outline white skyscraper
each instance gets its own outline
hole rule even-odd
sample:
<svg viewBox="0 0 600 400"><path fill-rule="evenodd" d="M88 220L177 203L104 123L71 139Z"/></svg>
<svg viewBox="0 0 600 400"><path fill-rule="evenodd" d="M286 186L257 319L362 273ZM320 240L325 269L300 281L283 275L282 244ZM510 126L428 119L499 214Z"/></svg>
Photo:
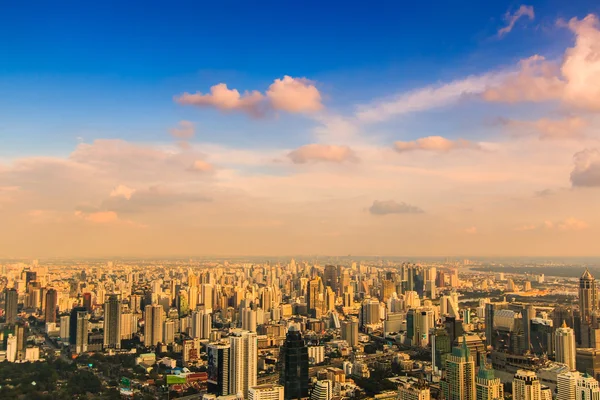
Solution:
<svg viewBox="0 0 600 400"><path fill-rule="evenodd" d="M590 375L572 371L558 375L557 378L557 400L600 400L600 388L597 380Z"/></svg>
<svg viewBox="0 0 600 400"><path fill-rule="evenodd" d="M513 400L541 400L541 384L535 372L526 370L518 370L514 377L512 384Z"/></svg>
<svg viewBox="0 0 600 400"><path fill-rule="evenodd" d="M564 321L562 326L556 330L555 337L555 341L556 361L566 364L573 372L576 368L576 350L575 335L573 329L568 327Z"/></svg>
<svg viewBox="0 0 600 400"><path fill-rule="evenodd" d="M263 384L265 385L254 386L248 389L248 400L284 400L284 390L283 386L272 384Z"/></svg>
<svg viewBox="0 0 600 400"><path fill-rule="evenodd" d="M241 394L246 398L250 387L256 386L257 378L257 333L241 330L234 330L229 338L231 349L230 357L231 369L231 394Z"/></svg>
<svg viewBox="0 0 600 400"><path fill-rule="evenodd" d="M13 334L9 334L7 341L6 360L9 362L15 362L15 361L17 357L17 337L12 335Z"/></svg>
<svg viewBox="0 0 600 400"><path fill-rule="evenodd" d="M328 380L318 380L314 385L312 391L310 395L310 400L331 400L333 393L333 386L332 381Z"/></svg>

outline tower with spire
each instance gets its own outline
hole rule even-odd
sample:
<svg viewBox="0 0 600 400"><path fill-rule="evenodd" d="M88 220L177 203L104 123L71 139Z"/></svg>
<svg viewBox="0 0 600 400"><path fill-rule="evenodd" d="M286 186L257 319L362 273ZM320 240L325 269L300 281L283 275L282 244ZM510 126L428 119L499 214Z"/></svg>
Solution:
<svg viewBox="0 0 600 400"><path fill-rule="evenodd" d="M470 351L467 345L467 341L465 336L463 336L462 344L453 348L451 353L445 361L445 375L440 384L441 391L446 400L476 400L475 371L475 360Z"/></svg>

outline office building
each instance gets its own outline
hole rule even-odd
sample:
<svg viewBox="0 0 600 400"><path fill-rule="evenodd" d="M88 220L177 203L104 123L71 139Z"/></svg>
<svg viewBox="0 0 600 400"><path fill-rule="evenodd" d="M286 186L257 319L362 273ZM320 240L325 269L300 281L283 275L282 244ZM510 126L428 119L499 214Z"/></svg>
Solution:
<svg viewBox="0 0 600 400"><path fill-rule="evenodd" d="M579 307L581 315L581 322L591 322L592 313L597 309L597 289L595 280L587 268L586 269L580 278L579 285Z"/></svg>
<svg viewBox="0 0 600 400"><path fill-rule="evenodd" d="M282 386L274 384L266 384L250 387L248 391L248 400L284 400L284 390Z"/></svg>
<svg viewBox="0 0 600 400"><path fill-rule="evenodd" d="M513 379L512 386L513 400L541 400L541 385L539 379L535 373L535 372L527 370L518 370Z"/></svg>
<svg viewBox="0 0 600 400"><path fill-rule="evenodd" d="M476 383L476 400L489 400L504 399L504 388L500 378L496 378L494 370L488 365L482 362L477 374Z"/></svg>
<svg viewBox="0 0 600 400"><path fill-rule="evenodd" d="M7 324L14 324L17 318L18 304L18 293L15 289L11 288L12 289L6 289L5 294L5 319Z"/></svg>
<svg viewBox="0 0 600 400"><path fill-rule="evenodd" d="M230 351L231 347L229 342L208 343L207 349L208 365L207 369L208 375L208 392L220 396L229 395L231 382L230 377Z"/></svg>
<svg viewBox="0 0 600 400"><path fill-rule="evenodd" d="M576 368L576 353L575 334L572 328L567 327L567 326L564 322L561 327L556 330L555 335L555 341L556 361L566 364L573 372Z"/></svg>
<svg viewBox="0 0 600 400"><path fill-rule="evenodd" d="M145 306L144 321L144 345L148 347L157 345L163 341L163 326L164 312L163 307L157 304Z"/></svg>
<svg viewBox="0 0 600 400"><path fill-rule="evenodd" d="M108 349L108 348L117 349L121 349L121 331L122 309L120 296L116 294L110 294L107 298L104 304L104 339L103 348Z"/></svg>
<svg viewBox="0 0 600 400"><path fill-rule="evenodd" d="M56 323L57 308L58 302L58 292L54 289L49 289L46 293L45 323Z"/></svg>
<svg viewBox="0 0 600 400"><path fill-rule="evenodd" d="M83 310L77 310L75 316L76 314L75 324L74 349L74 353L79 354L87 352L88 348L88 315L87 311Z"/></svg>
<svg viewBox="0 0 600 400"><path fill-rule="evenodd" d="M230 354L231 372L230 376L231 384L231 394L240 394L246 398L250 387L256 386L257 380L257 366L258 360L257 337L257 333L241 330L234 330L229 338L230 342Z"/></svg>
<svg viewBox="0 0 600 400"><path fill-rule="evenodd" d="M309 369L309 364L308 349L304 342L301 334L296 328L292 326L287 333L285 342L280 349L279 360L279 384L284 387L285 400L290 400L303 399L308 397Z"/></svg>
<svg viewBox="0 0 600 400"><path fill-rule="evenodd" d="M446 400L476 400L475 371L475 361L466 343L466 340L463 340L462 345L453 348L452 353L447 356L445 363L445 376L440 383L441 390Z"/></svg>
<svg viewBox="0 0 600 400"><path fill-rule="evenodd" d="M400 382L398 388L397 400L430 400L431 396L430 393L430 389L424 380L420 380L416 382L412 381Z"/></svg>
<svg viewBox="0 0 600 400"><path fill-rule="evenodd" d="M358 345L359 325L358 321L355 317L351 317L341 322L341 338L347 342L349 346L354 347Z"/></svg>
<svg viewBox="0 0 600 400"><path fill-rule="evenodd" d="M318 380L313 386L312 390L310 394L310 400L331 400L333 396L333 385L332 381L328 380Z"/></svg>

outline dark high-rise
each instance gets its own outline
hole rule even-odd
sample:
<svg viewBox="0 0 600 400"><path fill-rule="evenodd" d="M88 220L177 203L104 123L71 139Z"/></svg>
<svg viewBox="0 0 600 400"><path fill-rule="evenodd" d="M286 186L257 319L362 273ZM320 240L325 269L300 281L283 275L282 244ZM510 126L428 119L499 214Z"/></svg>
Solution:
<svg viewBox="0 0 600 400"><path fill-rule="evenodd" d="M92 310L92 294L88 292L87 292L83 294L83 307L89 312L93 311Z"/></svg>
<svg viewBox="0 0 600 400"><path fill-rule="evenodd" d="M54 289L49 289L46 294L45 323L56 323L56 318L57 313L56 311L58 303L58 292Z"/></svg>
<svg viewBox="0 0 600 400"><path fill-rule="evenodd" d="M579 307L581 315L581 319L583 323L590 323L592 312L597 309L597 292L595 280L587 268L586 269L580 279L579 292Z"/></svg>
<svg viewBox="0 0 600 400"><path fill-rule="evenodd" d="M284 396L285 400L305 399L309 397L308 388L309 378L308 374L309 370L309 364L308 349L305 344L301 334L295 327L291 327L287 334L285 342L281 348L279 358L279 368L280 374L279 379L280 385L284 386Z"/></svg>
<svg viewBox="0 0 600 400"><path fill-rule="evenodd" d="M76 343L77 335L78 313L81 312L87 312L85 308L80 306L79 307L75 307L71 310L70 314L69 335L69 340L70 344L75 345Z"/></svg>
<svg viewBox="0 0 600 400"><path fill-rule="evenodd" d="M6 289L5 294L5 316L7 324L12 324L16 322L17 314L18 298L18 294L16 290L11 288L12 289Z"/></svg>
<svg viewBox="0 0 600 400"><path fill-rule="evenodd" d="M324 286L328 286L332 288L333 291L337 293L338 287L338 275L337 273L338 271L336 267L332 265L326 265L324 269Z"/></svg>

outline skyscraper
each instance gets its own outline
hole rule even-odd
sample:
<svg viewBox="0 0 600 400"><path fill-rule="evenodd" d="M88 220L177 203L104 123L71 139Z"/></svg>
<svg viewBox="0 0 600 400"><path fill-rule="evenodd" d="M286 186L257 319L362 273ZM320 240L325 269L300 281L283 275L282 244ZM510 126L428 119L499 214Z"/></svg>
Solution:
<svg viewBox="0 0 600 400"><path fill-rule="evenodd" d="M476 382L476 400L489 400L504 399L504 389L500 378L496 378L494 371L490 366L482 362L477 375Z"/></svg>
<svg viewBox="0 0 600 400"><path fill-rule="evenodd" d="M595 280L587 268L586 269L580 278L579 293L579 306L582 322L587 322L591 321L592 312L597 309L597 289Z"/></svg>
<svg viewBox="0 0 600 400"><path fill-rule="evenodd" d="M358 346L358 337L359 329L358 331L359 324L358 320L354 317L349 317L351 318L345 320L341 322L341 336L342 340L346 340L347 343L352 347Z"/></svg>
<svg viewBox="0 0 600 400"><path fill-rule="evenodd" d="M110 294L107 298L104 304L104 337L103 348L108 348L121 349L121 322L122 308L120 296L116 294Z"/></svg>
<svg viewBox="0 0 600 400"><path fill-rule="evenodd" d="M230 346L229 342L220 342L218 343L212 343L208 344L207 348L208 366L207 370L208 374L208 392L219 396L230 395Z"/></svg>
<svg viewBox="0 0 600 400"><path fill-rule="evenodd" d="M263 384L265 385L260 385L249 388L248 395L248 400L284 400L284 391L282 386L271 384Z"/></svg>
<svg viewBox="0 0 600 400"><path fill-rule="evenodd" d="M309 369L308 349L305 344L301 334L293 325L289 330L286 336L286 340L280 350L279 359L279 382L284 388L284 392L285 400L300 399L308 397L308 387L309 379L308 375Z"/></svg>
<svg viewBox="0 0 600 400"><path fill-rule="evenodd" d="M328 380L318 380L313 386L310 396L310 400L331 400L333 393L333 386L332 381Z"/></svg>
<svg viewBox="0 0 600 400"><path fill-rule="evenodd" d="M578 372L571 371L557 375L557 400L569 400L576 399L576 395L577 383L579 376Z"/></svg>
<svg viewBox="0 0 600 400"><path fill-rule="evenodd" d="M93 311L92 310L92 294L88 292L87 292L83 294L83 307L89 312Z"/></svg>
<svg viewBox="0 0 600 400"><path fill-rule="evenodd" d="M566 364L574 372L576 365L576 353L575 334L572 328L569 328L564 321L562 326L555 331L555 343L556 361Z"/></svg>
<svg viewBox="0 0 600 400"><path fill-rule="evenodd" d="M56 318L57 310L56 310L58 302L58 292L54 289L49 289L46 293L45 323L56 323Z"/></svg>
<svg viewBox="0 0 600 400"><path fill-rule="evenodd" d="M9 289L6 289L5 294L5 316L7 324L13 324L16 322L18 306L18 295L17 291L13 288Z"/></svg>
<svg viewBox="0 0 600 400"><path fill-rule="evenodd" d="M337 292L338 288L338 283L337 268L333 265L326 265L324 269L324 285L325 287L329 286L335 292Z"/></svg>
<svg viewBox="0 0 600 400"><path fill-rule="evenodd" d="M440 387L446 400L476 400L475 371L475 360L471 355L465 339L463 338L462 345L453 348L452 352L446 360L445 367L445 376L440 383Z"/></svg>
<svg viewBox="0 0 600 400"><path fill-rule="evenodd" d="M78 354L82 353L87 352L88 344L88 315L86 311L76 311L76 315L75 350L74 352Z"/></svg>
<svg viewBox="0 0 600 400"><path fill-rule="evenodd" d="M155 304L145 306L144 321L144 346L155 346L163 341L163 316L164 312L162 306Z"/></svg>
<svg viewBox="0 0 600 400"><path fill-rule="evenodd" d="M513 400L541 400L541 384L535 372L527 370L518 370L513 379L512 388Z"/></svg>
<svg viewBox="0 0 600 400"><path fill-rule="evenodd" d="M258 354L257 343L257 333L241 330L234 330L229 337L231 350L230 356L231 368L230 380L231 378L231 394L241 394L247 398L249 387L256 386L257 378L257 358Z"/></svg>
<svg viewBox="0 0 600 400"><path fill-rule="evenodd" d="M307 287L307 306L308 312L310 317L316 317L320 316L319 300L321 292L321 282L320 278L316 278L309 281Z"/></svg>
<svg viewBox="0 0 600 400"><path fill-rule="evenodd" d="M84 307L75 307L70 311L69 332L69 343L75 348L77 344L78 334L78 324L79 322L78 317L78 313L82 312L83 313L87 312ZM87 336L86 338L86 348L87 346ZM87 324L86 327L87 329Z"/></svg>

